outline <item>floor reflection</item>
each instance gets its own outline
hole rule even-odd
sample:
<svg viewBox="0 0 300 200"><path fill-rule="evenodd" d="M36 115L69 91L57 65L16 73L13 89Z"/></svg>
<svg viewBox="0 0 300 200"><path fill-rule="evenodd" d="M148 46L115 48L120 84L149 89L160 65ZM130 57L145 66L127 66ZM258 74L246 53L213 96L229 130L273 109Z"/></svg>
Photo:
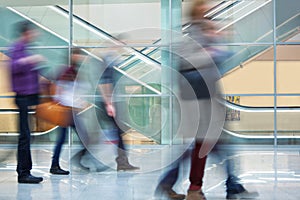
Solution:
<svg viewBox="0 0 300 200"><path fill-rule="evenodd" d="M131 200L156 199L153 195L157 183L160 176L164 170L157 170L149 173L117 172L112 169L106 169L100 172L91 172L79 165L76 156L81 149L73 149L72 151L64 150L62 154L62 167L71 170L71 175L67 176L53 175L49 174L49 170L52 148L38 147L33 147L32 155L34 164L32 174L44 177L43 183L35 185L27 184L18 184L15 170L16 160L15 150L9 149L4 149L0 150L1 159L0 168L1 172L0 181L0 199L16 199L20 200L49 199L92 199ZM275 200L279 199L296 200L300 199L300 193L297 191L300 186L300 157L296 148L287 149L280 151L275 156L272 150L258 150L262 148L258 146L249 150L244 150L229 158L235 160L236 165L235 167L246 188L250 191L258 191L260 195L258 199L267 200ZM224 162L216 158L212 155L208 160L204 182L204 190L208 200L212 200L225 199L225 189L224 185L225 177L223 168ZM189 164L188 161L181 166L180 182L175 185L175 190L181 193L185 193L189 184L188 178ZM152 162L159 162L158 159L147 163L147 165ZM68 158L72 158L70 162Z"/></svg>

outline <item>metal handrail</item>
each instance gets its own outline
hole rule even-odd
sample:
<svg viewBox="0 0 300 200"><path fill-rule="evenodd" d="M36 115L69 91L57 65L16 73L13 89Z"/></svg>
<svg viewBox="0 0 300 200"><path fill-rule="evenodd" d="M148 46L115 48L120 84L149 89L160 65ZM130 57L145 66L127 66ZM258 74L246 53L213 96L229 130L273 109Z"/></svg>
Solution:
<svg viewBox="0 0 300 200"><path fill-rule="evenodd" d="M274 107L255 107L239 105L228 101L224 101L223 104L228 108L239 111L246 112L264 113L270 112L274 112ZM288 106L283 106L279 107L275 107L277 108L277 112L300 112L300 106L286 107Z"/></svg>
<svg viewBox="0 0 300 200"><path fill-rule="evenodd" d="M223 101L224 106L225 106L228 108L233 109L238 111L247 112L263 113L270 112L274 112L274 107L255 107L239 105L228 101L226 100L227 101ZM300 112L300 106L294 106L292 107L277 107L277 112ZM18 113L18 109L8 108L10 109L0 109L0 114L16 114ZM51 130L45 132L41 132L39 133L35 132L35 135L43 135L55 129L51 129ZM147 94L147 97L159 97L162 95L157 95ZM5 133L5 136L15 136L16 134L17 133L13 133L11 134L9 133ZM31 114L35 114L35 109L30 109L29 112ZM145 97L142 95L136 95L133 97ZM228 130L224 129L225 132L232 133ZM266 138L268 136L262 136L262 138ZM1 136L1 132L0 134Z"/></svg>
<svg viewBox="0 0 300 200"><path fill-rule="evenodd" d="M276 137L273 135L246 135L234 132L229 130L225 128L223 128L223 131L228 134L235 137L243 139L273 139ZM288 136L280 135L279 135L275 138L282 139L300 139L300 135L298 136L294 136L290 135Z"/></svg>
<svg viewBox="0 0 300 200"><path fill-rule="evenodd" d="M57 129L58 128L60 127L58 126L56 126L46 131L40 132L31 132L31 136L38 136L45 135ZM0 137L3 136L3 137L6 136L19 136L19 133L11 132L0 132Z"/></svg>

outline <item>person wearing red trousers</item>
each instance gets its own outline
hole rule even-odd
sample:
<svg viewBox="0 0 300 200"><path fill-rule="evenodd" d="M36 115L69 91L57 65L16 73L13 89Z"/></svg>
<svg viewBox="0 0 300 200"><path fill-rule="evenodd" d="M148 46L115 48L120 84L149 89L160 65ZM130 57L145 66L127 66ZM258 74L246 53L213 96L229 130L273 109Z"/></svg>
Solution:
<svg viewBox="0 0 300 200"><path fill-rule="evenodd" d="M186 196L183 194L179 194L175 192L172 188L175 184L178 178L179 174L179 167L181 162L183 162L191 157L191 167L189 179L191 184L190 183L189 191L195 191L199 192L204 195L201 190L203 182L202 181L204 176L204 172L207 156L203 157L204 158L199 158L199 151L202 145L202 143L200 142L196 142L193 149L192 150L188 150L177 160L172 164L171 168L164 176L159 183L155 191L155 196L159 198L163 197L161 196L166 196L170 199L175 200L181 200L185 199Z"/></svg>
<svg viewBox="0 0 300 200"><path fill-rule="evenodd" d="M194 137L195 143L193 147L192 154L185 152L177 161L173 163L171 170L169 170L159 183L156 190L156 196L163 194L169 197L169 199L174 199L178 200L185 199L185 195L176 193L172 188L177 180L179 171L179 164L189 157L191 158L191 166L189 179L190 183L186 200L206 200L205 196L202 190L203 180L207 155L213 147L221 133L218 129L222 129L220 121L223 115L225 116L225 111L222 105L217 103L217 96L220 92L216 84L220 75L215 69L227 53L216 49L210 45L217 42L217 35L211 20L205 18L205 13L208 9L206 0L195 0L191 10L191 24L186 30L188 37L184 37L183 44L177 54L185 59L180 59L179 71L181 75L179 79L179 85L182 101L182 105L181 109L185 110L186 115L181 115L181 120L184 120L188 124L184 130L186 135L190 134L190 138ZM238 182L238 178L233 175L232 164L226 162L227 176L226 187L227 199L254 198L259 194L249 192ZM189 128L195 125L199 127L196 131ZM213 127L210 127L211 120L213 123Z"/></svg>

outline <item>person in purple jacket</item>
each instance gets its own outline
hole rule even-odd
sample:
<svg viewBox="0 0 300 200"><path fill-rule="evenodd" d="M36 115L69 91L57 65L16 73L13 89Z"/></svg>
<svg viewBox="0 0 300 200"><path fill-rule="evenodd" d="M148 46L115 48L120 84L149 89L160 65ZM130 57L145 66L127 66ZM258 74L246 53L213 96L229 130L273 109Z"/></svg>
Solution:
<svg viewBox="0 0 300 200"><path fill-rule="evenodd" d="M15 98L15 102L19 109L19 137L17 155L17 163L18 183L40 183L44 179L41 177L36 177L31 175L30 171L32 168L32 162L30 148L30 130L28 120L28 112L29 106L33 106L38 104L39 83L38 78L38 72L36 68L38 64L45 59L40 55L33 55L29 53L27 46L32 42L33 42L38 35L38 32L32 23L26 21L17 23L17 29L19 34L19 38L12 44L9 50L11 75L12 77L12 84L13 90L16 94Z"/></svg>

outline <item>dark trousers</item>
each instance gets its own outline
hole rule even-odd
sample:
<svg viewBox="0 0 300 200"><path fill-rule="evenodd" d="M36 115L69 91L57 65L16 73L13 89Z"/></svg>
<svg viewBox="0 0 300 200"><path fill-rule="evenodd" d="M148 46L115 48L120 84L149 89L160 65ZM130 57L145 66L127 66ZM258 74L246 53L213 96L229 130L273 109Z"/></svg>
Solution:
<svg viewBox="0 0 300 200"><path fill-rule="evenodd" d="M32 161L30 149L30 131L28 119L28 106L38 105L38 95L36 94L34 95L17 95L15 101L19 109L19 133L20 131L19 137L17 155L17 170L18 176L26 176L30 174L30 170L32 169Z"/></svg>
<svg viewBox="0 0 300 200"><path fill-rule="evenodd" d="M56 145L54 149L54 153L52 159L52 163L51 167L55 167L59 166L59 159L62 147L65 141L67 133L67 128L61 128L60 134L58 134L56 141Z"/></svg>

